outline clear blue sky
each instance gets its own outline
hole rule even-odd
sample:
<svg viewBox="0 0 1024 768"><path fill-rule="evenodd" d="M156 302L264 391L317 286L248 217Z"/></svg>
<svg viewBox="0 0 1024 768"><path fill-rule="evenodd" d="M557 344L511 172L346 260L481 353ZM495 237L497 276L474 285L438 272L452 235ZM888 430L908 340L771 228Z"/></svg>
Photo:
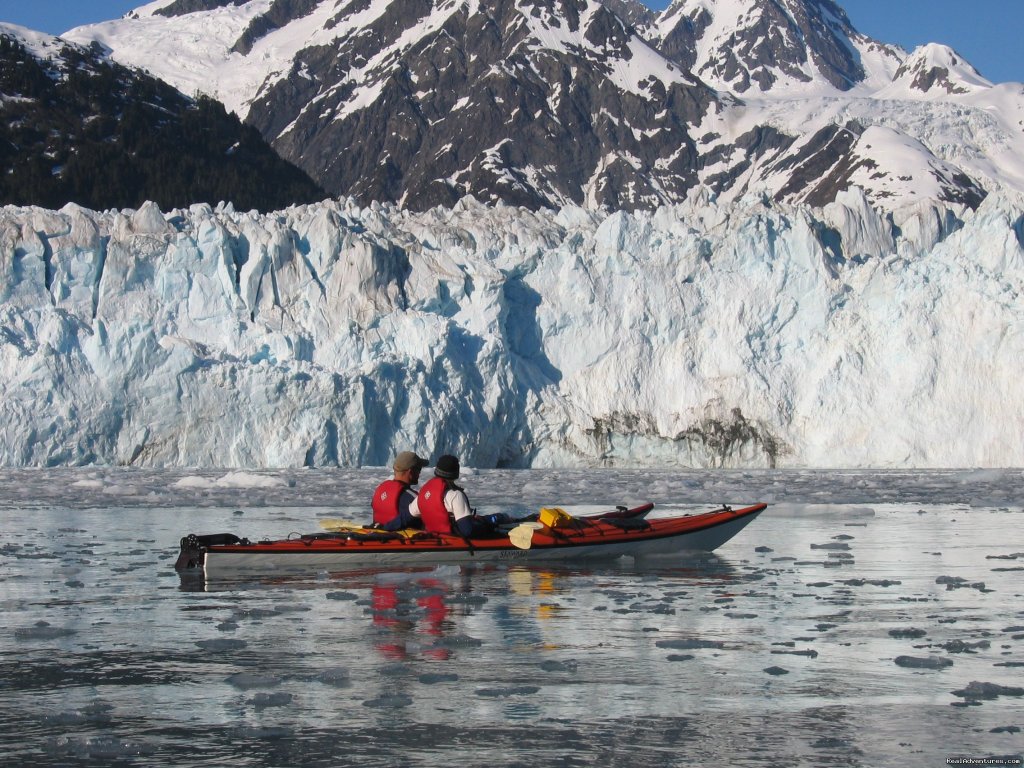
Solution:
<svg viewBox="0 0 1024 768"><path fill-rule="evenodd" d="M864 33L884 42L898 44L909 50L922 43L937 42L951 46L975 66L985 77L996 82L1024 80L1024 0L837 0L846 9L855 27ZM77 25L120 17L127 11L145 4L145 0L0 0L0 19L57 35ZM663 7L667 0L646 0L651 7Z"/></svg>

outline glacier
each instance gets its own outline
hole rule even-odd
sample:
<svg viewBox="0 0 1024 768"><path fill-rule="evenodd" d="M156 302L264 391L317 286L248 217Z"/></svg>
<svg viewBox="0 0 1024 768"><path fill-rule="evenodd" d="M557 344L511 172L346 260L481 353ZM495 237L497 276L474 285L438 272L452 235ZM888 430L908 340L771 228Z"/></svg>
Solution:
<svg viewBox="0 0 1024 768"><path fill-rule="evenodd" d="M776 202L761 194L722 202L700 187L683 203L650 211L605 213L573 207L536 211L464 200L453 208L416 213L380 203L364 207L343 198L262 215L223 204L162 212L152 203L135 210L95 212L70 204L59 210L0 207L0 464L7 466L120 465L159 467L384 466L398 449L432 456L455 452L470 467L1003 467L1024 465L1024 382L1024 195L1008 189L990 194L977 210L946 203L922 202L882 212L855 188L823 208Z"/></svg>

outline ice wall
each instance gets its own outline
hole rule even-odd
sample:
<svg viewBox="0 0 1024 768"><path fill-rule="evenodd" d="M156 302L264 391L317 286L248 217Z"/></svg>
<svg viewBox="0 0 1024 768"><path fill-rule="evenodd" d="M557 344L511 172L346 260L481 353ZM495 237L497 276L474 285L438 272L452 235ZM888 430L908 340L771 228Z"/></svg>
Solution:
<svg viewBox="0 0 1024 768"><path fill-rule="evenodd" d="M854 192L824 209L784 206L753 197L725 205L698 191L688 203L647 213L533 212L466 201L452 209L416 214L341 200L265 215L204 206L163 214L152 204L135 211L96 213L70 205L59 211L0 207L0 465L115 464L236 467L385 464L396 450L411 448L433 457L453 451L475 466L1023 466L1024 200L993 193L976 212L930 204L882 215Z"/></svg>

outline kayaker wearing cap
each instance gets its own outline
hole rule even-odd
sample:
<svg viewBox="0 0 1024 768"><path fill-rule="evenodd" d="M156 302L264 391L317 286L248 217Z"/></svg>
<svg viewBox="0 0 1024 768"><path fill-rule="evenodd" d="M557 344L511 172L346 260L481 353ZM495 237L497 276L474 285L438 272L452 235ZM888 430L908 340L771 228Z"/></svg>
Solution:
<svg viewBox="0 0 1024 768"><path fill-rule="evenodd" d="M471 507L464 489L454 482L460 475L460 466L458 458L452 455L443 455L437 461L434 471L435 476L422 487L410 509L412 515L422 517L424 528L428 531L443 533L456 533L468 539L495 534L496 523L504 516L479 517Z"/></svg>
<svg viewBox="0 0 1024 768"><path fill-rule="evenodd" d="M422 525L418 515L411 514L410 507L416 500L416 492L413 487L419 482L420 470L429 462L411 451L403 451L397 455L393 464L394 475L392 479L385 481L378 486L373 495L372 504L374 524L390 531L406 528L418 528Z"/></svg>

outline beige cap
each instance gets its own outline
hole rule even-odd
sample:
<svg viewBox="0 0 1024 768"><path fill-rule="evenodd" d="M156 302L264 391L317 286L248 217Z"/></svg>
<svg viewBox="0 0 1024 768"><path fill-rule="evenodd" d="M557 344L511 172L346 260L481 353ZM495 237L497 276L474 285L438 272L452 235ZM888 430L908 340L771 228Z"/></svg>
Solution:
<svg viewBox="0 0 1024 768"><path fill-rule="evenodd" d="M411 451L403 451L397 455L393 465L394 471L405 471L426 466L428 462Z"/></svg>

